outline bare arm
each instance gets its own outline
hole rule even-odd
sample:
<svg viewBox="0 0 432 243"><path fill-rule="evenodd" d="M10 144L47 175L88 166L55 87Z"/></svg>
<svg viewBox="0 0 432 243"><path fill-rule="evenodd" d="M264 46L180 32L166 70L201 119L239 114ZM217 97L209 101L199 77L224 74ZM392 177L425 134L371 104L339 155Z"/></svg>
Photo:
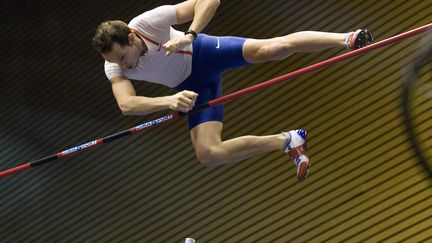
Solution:
<svg viewBox="0 0 432 243"><path fill-rule="evenodd" d="M192 22L189 29L197 33L200 33L210 21L214 15L220 3L220 0L189 0L175 5L177 20L178 24L186 23L192 20ZM175 38L165 43L163 47L167 50L166 55L170 55L171 53L181 49L193 42L193 36L189 34L182 37Z"/></svg>
<svg viewBox="0 0 432 243"><path fill-rule="evenodd" d="M220 0L189 0L175 5L177 18L177 23L182 24L193 20L189 28L197 33L201 32L207 25L214 15L220 3Z"/></svg>
<svg viewBox="0 0 432 243"><path fill-rule="evenodd" d="M195 104L197 94L191 91L183 91L171 96L151 97L137 96L134 88L131 82L125 77L113 77L111 81L113 92L119 107L124 115L144 115L163 110L170 109L175 111L188 112Z"/></svg>

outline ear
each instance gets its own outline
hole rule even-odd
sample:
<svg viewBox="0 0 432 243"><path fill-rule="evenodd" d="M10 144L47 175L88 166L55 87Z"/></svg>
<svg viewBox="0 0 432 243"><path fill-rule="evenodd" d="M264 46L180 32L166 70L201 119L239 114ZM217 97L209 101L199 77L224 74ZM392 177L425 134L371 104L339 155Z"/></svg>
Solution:
<svg viewBox="0 0 432 243"><path fill-rule="evenodd" d="M135 34L132 32L128 34L128 37L129 45L133 45L135 43L136 39Z"/></svg>

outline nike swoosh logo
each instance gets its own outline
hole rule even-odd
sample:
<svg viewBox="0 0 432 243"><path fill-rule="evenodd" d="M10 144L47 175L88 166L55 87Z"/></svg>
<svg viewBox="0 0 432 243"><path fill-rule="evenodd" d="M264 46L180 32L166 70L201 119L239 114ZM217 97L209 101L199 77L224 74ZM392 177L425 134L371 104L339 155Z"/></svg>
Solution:
<svg viewBox="0 0 432 243"><path fill-rule="evenodd" d="M220 41L218 36L217 40L217 44L216 48L219 49L220 45Z"/></svg>

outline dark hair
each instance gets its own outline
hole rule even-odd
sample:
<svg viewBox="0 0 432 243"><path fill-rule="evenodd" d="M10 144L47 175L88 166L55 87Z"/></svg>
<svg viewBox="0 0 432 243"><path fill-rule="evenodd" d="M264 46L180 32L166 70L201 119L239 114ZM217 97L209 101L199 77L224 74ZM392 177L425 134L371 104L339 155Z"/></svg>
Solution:
<svg viewBox="0 0 432 243"><path fill-rule="evenodd" d="M132 32L125 22L118 20L114 20L112 21L107 21L100 24L97 29L94 36L92 41L92 45L94 49L101 53L106 53L111 51L113 43L116 42L122 46L129 45L128 35Z"/></svg>

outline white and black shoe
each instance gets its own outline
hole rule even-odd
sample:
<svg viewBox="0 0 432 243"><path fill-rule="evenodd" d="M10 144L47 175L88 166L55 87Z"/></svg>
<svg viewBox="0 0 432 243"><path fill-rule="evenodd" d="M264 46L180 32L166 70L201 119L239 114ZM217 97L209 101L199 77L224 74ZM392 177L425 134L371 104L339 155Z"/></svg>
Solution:
<svg viewBox="0 0 432 243"><path fill-rule="evenodd" d="M346 47L354 50L357 49L364 47L368 45L374 41L374 37L372 33L369 30L365 29L358 29L358 30L348 33L348 34L345 41L345 45Z"/></svg>

